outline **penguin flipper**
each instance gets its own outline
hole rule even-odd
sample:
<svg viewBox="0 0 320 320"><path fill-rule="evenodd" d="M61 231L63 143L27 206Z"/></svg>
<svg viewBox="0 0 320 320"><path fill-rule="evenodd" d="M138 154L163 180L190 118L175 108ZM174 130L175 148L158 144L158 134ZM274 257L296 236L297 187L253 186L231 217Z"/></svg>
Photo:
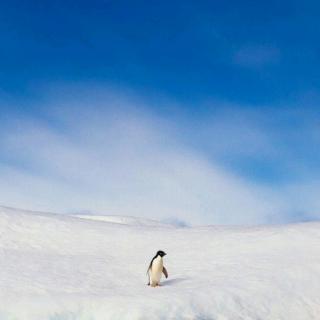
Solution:
<svg viewBox="0 0 320 320"><path fill-rule="evenodd" d="M168 273L165 267L163 267L163 270L162 270L166 278L168 278Z"/></svg>

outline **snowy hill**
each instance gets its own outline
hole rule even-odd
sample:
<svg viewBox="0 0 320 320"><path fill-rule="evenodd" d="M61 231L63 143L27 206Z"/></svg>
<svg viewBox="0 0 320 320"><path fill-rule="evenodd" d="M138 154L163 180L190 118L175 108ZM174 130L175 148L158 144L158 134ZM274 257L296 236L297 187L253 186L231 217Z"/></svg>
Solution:
<svg viewBox="0 0 320 320"><path fill-rule="evenodd" d="M309 223L283 226L246 228L214 227L180 228L136 218L108 218L80 217L31 212L0 207L0 320L7 320L94 320L117 319L269 319L319 319L320 311L320 223ZM169 279L163 281L163 286L158 288L147 287L146 269L151 258L158 249L167 251L164 261L169 273Z"/></svg>

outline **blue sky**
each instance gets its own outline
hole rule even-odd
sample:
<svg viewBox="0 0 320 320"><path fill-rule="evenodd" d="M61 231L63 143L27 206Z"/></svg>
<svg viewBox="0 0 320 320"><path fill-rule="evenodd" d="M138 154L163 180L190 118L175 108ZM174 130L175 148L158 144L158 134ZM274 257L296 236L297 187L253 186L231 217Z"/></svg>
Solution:
<svg viewBox="0 0 320 320"><path fill-rule="evenodd" d="M202 1L93 1L89 2L73 1L1 1L0 6L0 107L1 115L0 144L1 204L33 209L66 212L97 212L145 216L153 218L182 220L191 223L270 223L315 220L320 218L320 202L317 195L320 185L320 87L319 4L315 1L234 1L224 2Z"/></svg>

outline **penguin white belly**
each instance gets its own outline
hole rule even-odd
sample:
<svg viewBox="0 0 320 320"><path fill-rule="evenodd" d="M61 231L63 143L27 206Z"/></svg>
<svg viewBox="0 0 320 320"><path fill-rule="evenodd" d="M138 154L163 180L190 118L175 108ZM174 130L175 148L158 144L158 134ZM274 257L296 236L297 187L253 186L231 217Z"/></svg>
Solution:
<svg viewBox="0 0 320 320"><path fill-rule="evenodd" d="M151 286L155 286L159 284L162 275L163 267L163 261L161 257L158 257L154 259L151 269L149 270L150 284Z"/></svg>

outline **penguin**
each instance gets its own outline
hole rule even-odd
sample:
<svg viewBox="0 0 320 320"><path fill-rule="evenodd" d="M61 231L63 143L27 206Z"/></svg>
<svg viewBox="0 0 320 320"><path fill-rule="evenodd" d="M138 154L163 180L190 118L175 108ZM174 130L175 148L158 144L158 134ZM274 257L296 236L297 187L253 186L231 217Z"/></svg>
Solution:
<svg viewBox="0 0 320 320"><path fill-rule="evenodd" d="M168 278L168 273L166 269L163 265L163 257L167 254L163 251L159 250L153 258L150 263L147 273L149 277L149 281L148 285L152 287L160 286L160 280L163 272L166 278Z"/></svg>

